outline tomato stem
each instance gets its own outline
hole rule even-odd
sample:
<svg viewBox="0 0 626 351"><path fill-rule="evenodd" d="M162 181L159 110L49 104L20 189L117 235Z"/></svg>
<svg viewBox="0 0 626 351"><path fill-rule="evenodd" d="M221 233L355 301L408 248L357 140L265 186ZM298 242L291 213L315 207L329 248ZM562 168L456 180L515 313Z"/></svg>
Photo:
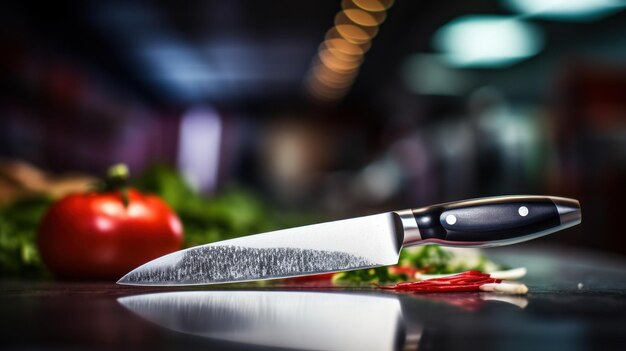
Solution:
<svg viewBox="0 0 626 351"><path fill-rule="evenodd" d="M126 164L120 163L112 166L108 169L106 178L104 182L104 191L110 192L115 191L120 191L122 197L122 201L125 207L128 206L129 201L128 192L128 182L130 174L129 168Z"/></svg>
<svg viewBox="0 0 626 351"><path fill-rule="evenodd" d="M119 163L114 165L110 167L109 168L107 172L107 178L110 179L117 179L124 180L124 181L128 180L130 174L129 169L127 165L122 163Z"/></svg>

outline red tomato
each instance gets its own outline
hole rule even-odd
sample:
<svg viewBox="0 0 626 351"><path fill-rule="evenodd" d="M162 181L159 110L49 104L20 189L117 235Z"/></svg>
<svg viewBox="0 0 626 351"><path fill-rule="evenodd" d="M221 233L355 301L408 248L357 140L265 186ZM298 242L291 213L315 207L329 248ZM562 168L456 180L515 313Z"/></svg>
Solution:
<svg viewBox="0 0 626 351"><path fill-rule="evenodd" d="M174 212L159 198L155 196L142 194L131 188L128 192L128 203L125 207L121 192L91 193L69 195L51 206L43 218L39 228L38 245L44 263L57 277L68 279L117 279L143 263L168 253L181 249L183 236L182 224Z"/></svg>

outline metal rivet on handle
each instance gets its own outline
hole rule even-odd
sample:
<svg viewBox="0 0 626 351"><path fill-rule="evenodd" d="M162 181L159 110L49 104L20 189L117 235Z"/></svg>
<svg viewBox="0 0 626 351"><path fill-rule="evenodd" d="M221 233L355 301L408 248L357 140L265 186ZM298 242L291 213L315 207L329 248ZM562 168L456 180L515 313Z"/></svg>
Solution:
<svg viewBox="0 0 626 351"><path fill-rule="evenodd" d="M523 217L527 216L529 213L529 211L527 207L525 206L520 206L518 210L519 215Z"/></svg>
<svg viewBox="0 0 626 351"><path fill-rule="evenodd" d="M457 220L456 216L452 215L447 215L445 219L447 224L452 225L454 225L455 224Z"/></svg>

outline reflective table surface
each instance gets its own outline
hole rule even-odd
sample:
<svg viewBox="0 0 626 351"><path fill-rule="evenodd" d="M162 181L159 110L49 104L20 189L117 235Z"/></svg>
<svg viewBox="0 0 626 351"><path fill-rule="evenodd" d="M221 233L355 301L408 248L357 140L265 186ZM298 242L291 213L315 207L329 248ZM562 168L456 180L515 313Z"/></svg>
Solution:
<svg viewBox="0 0 626 351"><path fill-rule="evenodd" d="M530 293L522 297L488 293L411 294L383 291L368 287L332 287L328 285L226 285L189 289L175 288L137 288L104 283L0 281L0 298L2 349L73 349L118 348L246 350L251 349L356 350L440 350L451 349L474 350L601 350L626 348L626 262L623 258L563 248L545 248L535 244L486 250L489 257L513 267L526 266L529 273L522 281L530 287Z"/></svg>

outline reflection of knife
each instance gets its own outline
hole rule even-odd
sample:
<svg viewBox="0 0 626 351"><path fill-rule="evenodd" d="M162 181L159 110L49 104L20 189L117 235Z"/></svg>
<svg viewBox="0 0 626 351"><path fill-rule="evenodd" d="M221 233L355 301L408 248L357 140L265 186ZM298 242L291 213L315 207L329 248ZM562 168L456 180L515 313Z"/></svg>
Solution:
<svg viewBox="0 0 626 351"><path fill-rule="evenodd" d="M230 291L185 291L147 294L122 297L116 300L129 310L155 324L174 331L217 340L223 340L246 344L245 350L257 345L284 348L326 350L414 350L434 347L420 344L422 333L429 333L422 326L433 327L441 333L447 329L454 334L453 328L438 328L443 319L449 322L450 317L477 311L493 300L511 303L523 309L529 302L523 297L502 296L495 294L436 294L427 296L344 292L278 291ZM490 326L486 323L483 332L489 332ZM449 306L460 307L452 310Z"/></svg>
<svg viewBox="0 0 626 351"><path fill-rule="evenodd" d="M124 276L118 283L133 285L191 285L235 282L289 277L366 268L397 264L401 247L422 244L439 244L449 246L463 246L484 247L506 245L533 239L580 223L581 215L578 201L564 198L540 196L505 196L448 203L424 208L404 210L265 233L190 248L158 258L139 267Z"/></svg>
<svg viewBox="0 0 626 351"><path fill-rule="evenodd" d="M149 321L171 330L203 337L253 345L260 345L292 349L335 350L394 350L405 331L400 302L397 296L371 294L268 291L232 291L185 291L138 295L119 298L119 303Z"/></svg>

